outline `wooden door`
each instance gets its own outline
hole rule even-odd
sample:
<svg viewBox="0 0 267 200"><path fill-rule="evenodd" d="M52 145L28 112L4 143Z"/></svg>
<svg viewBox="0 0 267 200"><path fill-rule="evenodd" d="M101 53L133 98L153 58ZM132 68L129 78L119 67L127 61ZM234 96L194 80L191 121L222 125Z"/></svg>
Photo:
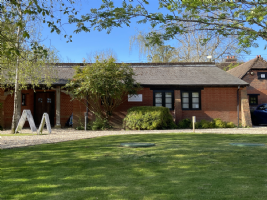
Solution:
<svg viewBox="0 0 267 200"><path fill-rule="evenodd" d="M50 121L52 128L54 125L54 117L55 99L55 93L51 92L37 92L35 95L35 108L34 120L37 127L39 126L44 112L48 113Z"/></svg>

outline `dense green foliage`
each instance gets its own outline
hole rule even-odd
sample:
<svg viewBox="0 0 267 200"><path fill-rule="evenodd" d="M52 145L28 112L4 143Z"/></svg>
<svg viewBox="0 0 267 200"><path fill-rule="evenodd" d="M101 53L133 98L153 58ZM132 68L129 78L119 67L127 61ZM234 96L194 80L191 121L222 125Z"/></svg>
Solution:
<svg viewBox="0 0 267 200"><path fill-rule="evenodd" d="M198 129L215 128L232 128L236 127L234 123L232 122L225 122L218 118L216 118L211 121L203 120L200 121L195 123L195 128ZM178 128L192 128L192 121L189 119L182 119L178 124Z"/></svg>
<svg viewBox="0 0 267 200"><path fill-rule="evenodd" d="M62 24L61 21L62 15L67 15L71 14L76 16L77 12L74 6L75 1L71 0L66 1L65 0L63 4L60 0L49 1L45 0L4 0L0 2L0 15L1 19L0 24L0 58L4 57L8 59L15 55L21 55L22 52L21 47L18 43L17 36L19 35L21 40L27 41L28 45L28 49L33 52L47 56L47 50L41 45L36 42L36 36L40 33L37 33L30 28L36 26L40 27L42 24L46 24L50 28L51 32L61 33ZM68 41L71 41L71 36L69 36Z"/></svg>
<svg viewBox="0 0 267 200"><path fill-rule="evenodd" d="M200 134L182 133L180 134L149 134L110 136L52 144L48 144L1 150L1 157L0 168L1 174L0 189L1 187L0 198L4 200L10 199L15 200L89 200L93 199L106 200L121 199L137 200L141 199L146 200L206 200L210 199L215 200L229 199L240 200L265 200L267 195L266 179L267 151L266 145L258 147L233 146L229 143L261 143L266 140L266 135L238 134ZM119 145L126 142L140 142L155 143L156 146L148 148L124 148Z"/></svg>
<svg viewBox="0 0 267 200"><path fill-rule="evenodd" d="M240 44L243 49L255 45L256 38L261 38L266 41L267 39L267 0L243 1L229 0L225 1L219 0L188 0L184 1L180 0L136 0L122 1L122 5L118 5L116 1L112 0L103 0L103 4L99 8L91 9L89 13L80 17L76 17L73 15L69 17L69 23L78 23L76 32L89 31L92 29L96 29L100 31L105 30L109 33L113 27L122 27L125 25L130 26L131 22L138 20L137 23L150 23L152 30L147 36L151 39L151 43L158 43L162 41L161 39L166 40L173 39L175 35L187 33L195 23L200 25L199 30L213 30L211 34L227 36L232 35L237 35ZM150 4L158 4L158 9L151 8ZM209 40L209 35L206 39ZM184 24L191 23L188 25Z"/></svg>
<svg viewBox="0 0 267 200"><path fill-rule="evenodd" d="M110 57L111 58L100 60L97 59L95 63L89 64L82 68L79 66L75 67L75 73L73 77L65 87L72 94L74 98L87 101L86 105L89 110L99 118L105 119L108 121L114 110L122 103L127 100L127 95L135 95L140 88L139 84L135 81L133 69L127 65L122 63L119 64L115 62L114 58Z"/></svg>
<svg viewBox="0 0 267 200"><path fill-rule="evenodd" d="M145 130L166 129L172 129L176 128L176 126L170 113L169 109L164 107L163 107L142 106L138 107L133 107L129 109L128 109L126 117L124 118L123 125L124 129L139 130Z"/></svg>

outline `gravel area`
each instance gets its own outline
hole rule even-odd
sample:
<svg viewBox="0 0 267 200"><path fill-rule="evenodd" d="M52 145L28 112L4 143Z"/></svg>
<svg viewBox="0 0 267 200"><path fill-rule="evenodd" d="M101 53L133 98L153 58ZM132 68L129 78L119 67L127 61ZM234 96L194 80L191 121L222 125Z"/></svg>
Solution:
<svg viewBox="0 0 267 200"><path fill-rule="evenodd" d="M50 134L45 130L42 135L36 135L36 132L32 135L26 136L0 136L0 149L12 148L29 146L47 143L54 143L66 141L82 139L113 135L140 134L146 134L169 133L180 133L182 132L187 133L192 132L192 129L186 129L164 130L138 131L127 131L123 130L117 131L84 131L72 129L52 129L52 133ZM267 126L259 126L251 128L243 128L221 129L199 129L194 132L198 133L207 133L230 134L267 134ZM31 129L23 129L20 133L31 133ZM4 131L0 131L0 134L10 134L10 130L6 130Z"/></svg>

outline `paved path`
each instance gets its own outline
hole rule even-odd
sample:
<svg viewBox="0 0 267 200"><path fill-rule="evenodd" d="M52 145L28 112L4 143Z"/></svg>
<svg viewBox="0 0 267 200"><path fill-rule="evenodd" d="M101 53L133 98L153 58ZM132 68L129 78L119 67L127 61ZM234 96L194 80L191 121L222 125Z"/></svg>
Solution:
<svg viewBox="0 0 267 200"><path fill-rule="evenodd" d="M140 131L123 131L125 130L117 131L80 131L72 129L52 129L52 133L50 134L45 130L43 135L17 136L0 136L0 149L4 149L11 148L29 146L47 143L55 143L65 141L75 140L82 139L98 137L102 136L113 135L139 134L147 134L170 133L179 133L183 132L187 133L193 131L190 129L186 129L164 130ZM230 134L266 134L267 137L267 126L257 126L259 127L248 128L210 129L197 129L195 133L207 133ZM31 133L30 129L23 129L20 133ZM5 131L0 131L0 134L10 134L10 129Z"/></svg>

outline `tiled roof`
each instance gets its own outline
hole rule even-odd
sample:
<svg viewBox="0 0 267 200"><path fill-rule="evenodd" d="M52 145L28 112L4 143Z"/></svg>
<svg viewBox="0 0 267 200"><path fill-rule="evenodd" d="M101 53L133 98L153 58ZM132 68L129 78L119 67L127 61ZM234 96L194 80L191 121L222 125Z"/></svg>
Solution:
<svg viewBox="0 0 267 200"><path fill-rule="evenodd" d="M228 71L227 72L232 75L238 78L242 79L246 74L249 70L254 69L267 69L267 62L261 58L255 58L238 66Z"/></svg>
<svg viewBox="0 0 267 200"><path fill-rule="evenodd" d="M136 81L143 85L170 85L193 86L238 86L236 85L244 86L249 84L235 77L216 67L214 63L128 63L133 69L136 75L135 77ZM74 74L74 70L71 66L79 65L83 67L83 64L74 64L72 63L67 65L63 64L57 64L59 82L58 80L55 84L62 85L66 84L68 80L72 78Z"/></svg>

